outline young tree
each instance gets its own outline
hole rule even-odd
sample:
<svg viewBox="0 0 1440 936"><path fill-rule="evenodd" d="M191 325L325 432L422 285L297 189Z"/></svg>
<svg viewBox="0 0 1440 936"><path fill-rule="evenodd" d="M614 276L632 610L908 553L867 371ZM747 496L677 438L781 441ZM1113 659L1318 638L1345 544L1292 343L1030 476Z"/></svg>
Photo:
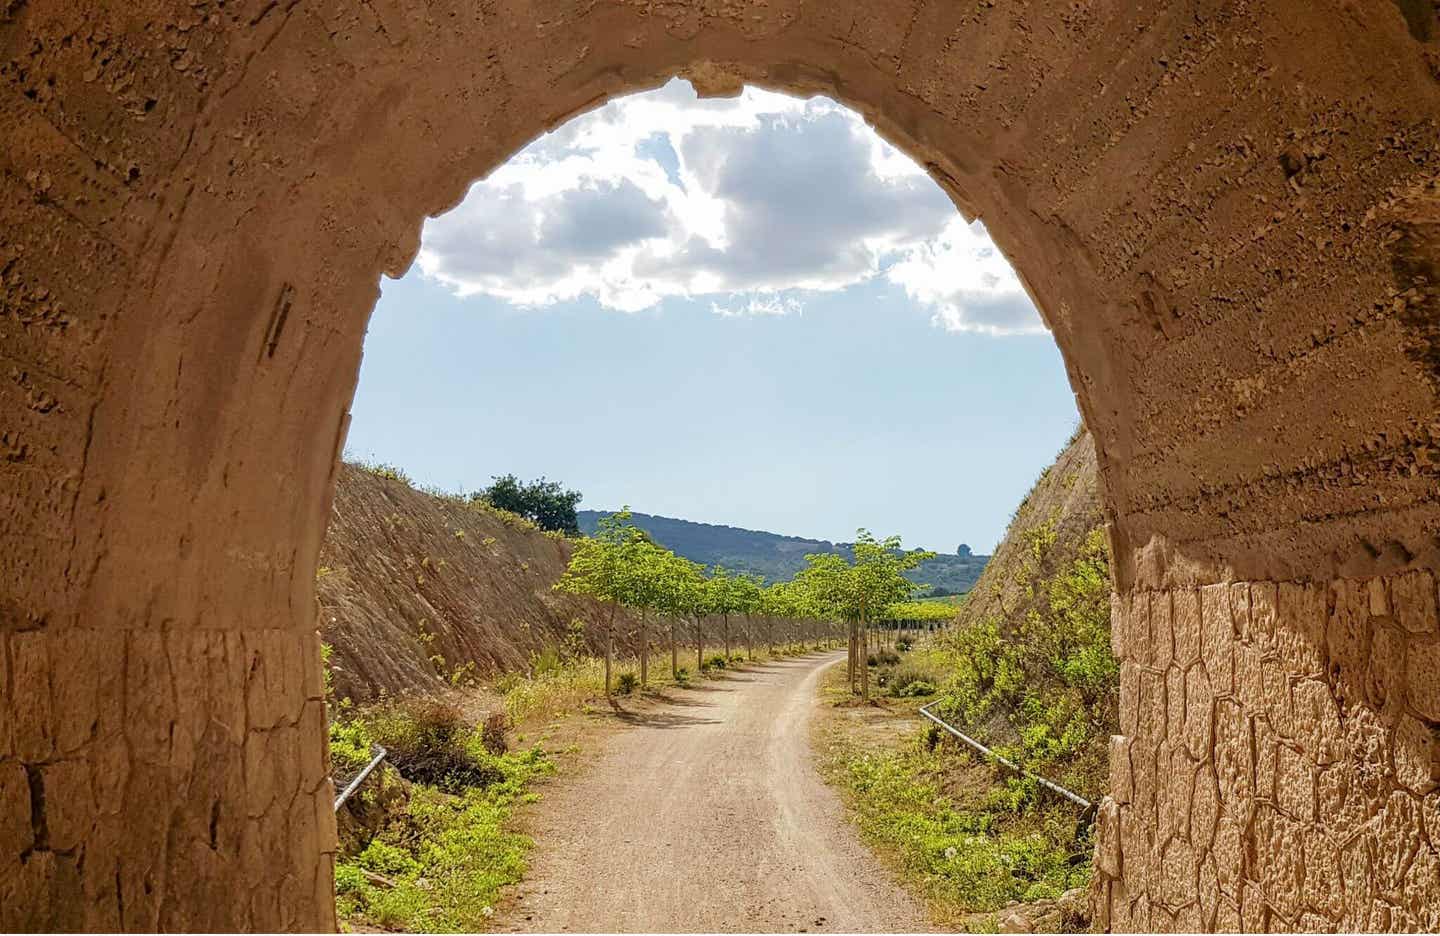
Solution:
<svg viewBox="0 0 1440 936"><path fill-rule="evenodd" d="M627 599L629 592L629 578L623 552L640 531L629 523L630 513L626 510L601 519L595 535L581 539L574 544L568 566L553 588L560 591L593 598L606 607L605 632L605 690L608 697L611 693L615 614Z"/></svg>
<svg viewBox="0 0 1440 936"><path fill-rule="evenodd" d="M934 552L920 550L902 551L900 537L893 536L880 540L861 528L853 548L855 558L851 573L854 581L851 591L852 599L859 603L855 609L861 633L861 696L869 701L869 669L865 659L868 654L867 632L870 623L881 616L886 608L896 602L910 598L919 587L904 576L904 572L914 569L922 562L935 556Z"/></svg>

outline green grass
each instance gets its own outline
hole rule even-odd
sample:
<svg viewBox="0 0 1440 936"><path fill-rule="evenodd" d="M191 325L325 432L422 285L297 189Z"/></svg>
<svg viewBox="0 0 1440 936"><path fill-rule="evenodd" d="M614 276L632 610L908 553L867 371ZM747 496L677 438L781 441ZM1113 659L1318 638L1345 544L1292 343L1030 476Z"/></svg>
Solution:
<svg viewBox="0 0 1440 936"><path fill-rule="evenodd" d="M846 736L843 728L832 735L821 764L828 778L843 789L865 839L896 864L903 877L928 901L940 922L984 929L988 922L978 915L1002 909L1008 902L1054 898L1070 888L1087 886L1090 876L1090 842L1074 838L1076 817L1074 809L1038 802L1033 788L996 778L991 770L946 745L930 751L922 731L892 751Z"/></svg>
<svg viewBox="0 0 1440 936"><path fill-rule="evenodd" d="M539 748L492 757L504 778L484 788L468 789L460 796L449 796L431 787L416 785L404 813L394 818L362 852L336 865L337 912L346 924L419 931L458 932L485 930L502 888L521 881L532 841L509 828L515 807L538 798L528 787L534 779L553 772L554 765ZM364 876L366 871L385 877L394 887L374 884Z"/></svg>

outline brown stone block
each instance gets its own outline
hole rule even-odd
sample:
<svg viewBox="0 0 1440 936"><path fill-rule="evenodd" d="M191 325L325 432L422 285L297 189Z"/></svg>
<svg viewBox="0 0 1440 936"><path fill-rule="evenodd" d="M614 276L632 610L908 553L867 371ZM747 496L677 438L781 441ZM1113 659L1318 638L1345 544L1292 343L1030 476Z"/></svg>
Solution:
<svg viewBox="0 0 1440 936"><path fill-rule="evenodd" d="M1119 673L1118 717L1121 733L1134 737L1139 731L1140 713L1140 684L1141 672L1136 663L1126 661L1121 663Z"/></svg>
<svg viewBox="0 0 1440 936"><path fill-rule="evenodd" d="M1282 738L1291 739L1295 737L1297 729L1293 700L1291 694L1291 672L1285 663L1277 658L1268 658L1261 661L1261 673L1264 703L1264 712L1271 728Z"/></svg>
<svg viewBox="0 0 1440 936"><path fill-rule="evenodd" d="M1145 822L1151 822L1157 814L1157 806L1159 763L1156 749L1132 744L1130 750L1132 772L1134 783L1132 801L1129 811Z"/></svg>
<svg viewBox="0 0 1440 936"><path fill-rule="evenodd" d="M48 760L53 750L54 732L50 692L44 690L26 691L20 687L49 687L51 664L49 638L45 630L11 634L9 638L12 672L16 690L12 691L10 705L14 728L14 749L21 760L34 763Z"/></svg>
<svg viewBox="0 0 1440 936"><path fill-rule="evenodd" d="M174 689L170 676L170 662L162 631L126 631L126 659L125 733L137 761L153 765L169 765L171 757L172 724L176 715Z"/></svg>
<svg viewBox="0 0 1440 936"><path fill-rule="evenodd" d="M1360 831L1368 817L1365 799L1355 782L1349 765L1343 763L1320 769L1317 778L1317 799L1321 827L1336 841L1344 841Z"/></svg>
<svg viewBox="0 0 1440 936"><path fill-rule="evenodd" d="M323 854L334 854L337 850L338 837L335 812L333 805L337 795L332 780L327 777L322 783L313 799L317 820L317 837Z"/></svg>
<svg viewBox="0 0 1440 936"><path fill-rule="evenodd" d="M1160 825L1162 837L1174 836L1188 841L1190 826L1190 811L1194 795L1197 767L1183 748L1170 751L1168 771L1161 780L1160 790L1164 799L1158 804Z"/></svg>
<svg viewBox="0 0 1440 936"><path fill-rule="evenodd" d="M1403 632L1390 625L1376 626L1372 637L1373 641L1367 686L1367 695L1372 706L1383 711L1394 711L1403 704L1406 663L1406 641Z"/></svg>
<svg viewBox="0 0 1440 936"><path fill-rule="evenodd" d="M1402 895L1403 905L1411 914L1419 929L1433 933L1440 924L1440 860L1430 844L1422 843L1406 876Z"/></svg>
<svg viewBox="0 0 1440 936"><path fill-rule="evenodd" d="M1134 738L1136 745L1154 750L1166 737L1166 686L1164 676L1147 670L1139 674L1139 710L1137 728Z"/></svg>
<svg viewBox="0 0 1440 936"><path fill-rule="evenodd" d="M1339 707L1331 693L1330 686L1320 679L1306 678L1298 681L1292 687L1291 696L1299 739L1316 764L1329 764L1341 760L1345 754Z"/></svg>
<svg viewBox="0 0 1440 936"><path fill-rule="evenodd" d="M1277 603L1277 585L1271 582L1250 583L1249 592L1249 602L1250 612L1249 619L1250 629L1247 642L1264 653L1276 649Z"/></svg>
<svg viewBox="0 0 1440 936"><path fill-rule="evenodd" d="M1238 906L1227 899L1222 898L1218 906L1214 927L1216 932L1223 933L1239 933L1244 931L1241 916Z"/></svg>
<svg viewBox="0 0 1440 936"><path fill-rule="evenodd" d="M1152 663L1154 656L1154 644L1151 636L1150 591L1135 589L1129 596L1130 611L1127 620L1128 629L1126 638L1128 659L1147 665Z"/></svg>
<svg viewBox="0 0 1440 936"><path fill-rule="evenodd" d="M1116 803L1127 804L1132 801L1134 781L1130 755L1130 740L1123 735L1111 736L1109 748L1110 780L1110 795Z"/></svg>
<svg viewBox="0 0 1440 936"><path fill-rule="evenodd" d="M1201 624L1200 593L1194 588L1180 588L1172 591L1172 626L1175 660L1183 669L1200 660Z"/></svg>
<svg viewBox="0 0 1440 936"><path fill-rule="evenodd" d="M1412 639L1406 652L1405 665L1407 698L1410 706L1415 712L1432 723L1440 724L1440 639Z"/></svg>
<svg viewBox="0 0 1440 936"><path fill-rule="evenodd" d="M1185 674L1185 743L1193 759L1202 763L1210 760L1213 753L1215 704L1209 679L1202 665L1195 663Z"/></svg>
<svg viewBox="0 0 1440 936"><path fill-rule="evenodd" d="M318 630L311 629L302 632L297 636L300 652L299 659L302 693L306 700L324 701L324 686L321 636Z"/></svg>
<svg viewBox="0 0 1440 936"><path fill-rule="evenodd" d="M1231 586L1222 584L1202 587L1201 592L1201 658L1216 695L1226 695L1234 691L1234 626L1230 604Z"/></svg>
<svg viewBox="0 0 1440 936"><path fill-rule="evenodd" d="M1303 824L1295 822L1270 807L1262 805L1257 807L1254 835L1258 854L1264 856L1254 871L1259 874L1265 899L1270 908L1286 920L1296 920L1301 912L1300 902L1303 873ZM1247 886L1245 898L1248 903L1250 896Z"/></svg>
<svg viewBox="0 0 1440 936"><path fill-rule="evenodd" d="M1159 899L1166 907L1183 907L1198 900L1198 864L1195 850L1189 843L1179 839L1173 839L1165 846L1161 859L1161 880L1163 888Z"/></svg>
<svg viewBox="0 0 1440 936"><path fill-rule="evenodd" d="M1437 728L1408 714L1402 714L1395 730L1393 740L1393 753L1396 779L1404 788L1417 795L1423 795L1435 789L1440 778L1440 740L1437 736Z"/></svg>
<svg viewBox="0 0 1440 936"><path fill-rule="evenodd" d="M1320 675L1325 667L1325 635L1328 625L1328 586L1282 582L1279 586L1275 628L1276 642L1281 658L1295 675Z"/></svg>
<svg viewBox="0 0 1440 936"><path fill-rule="evenodd" d="M57 631L52 637L52 657L54 665L51 678L57 750L62 755L77 753L97 736L123 732L123 661L125 657L125 634L120 631L77 629Z"/></svg>
<svg viewBox="0 0 1440 936"><path fill-rule="evenodd" d="M1252 643L1254 639L1254 626L1250 596L1249 583L1240 582L1229 585L1230 599L1230 609L1234 625L1237 640L1244 643Z"/></svg>
<svg viewBox="0 0 1440 936"><path fill-rule="evenodd" d="M1437 601L1436 580L1430 571L1415 571L1392 576L1389 583L1393 616L1405 630L1413 634L1434 635L1437 631Z"/></svg>
<svg viewBox="0 0 1440 936"><path fill-rule="evenodd" d="M1186 698L1185 673L1177 666L1172 666L1166 673L1166 741L1173 748L1183 747L1185 741L1185 706Z"/></svg>
<svg viewBox="0 0 1440 936"><path fill-rule="evenodd" d="M0 867L7 867L6 861L15 860L34 845L31 811L31 791L27 770L21 765L12 761L0 762Z"/></svg>
<svg viewBox="0 0 1440 936"><path fill-rule="evenodd" d="M1364 795L1377 799L1386 795L1393 775L1392 764L1392 732L1373 710L1365 706L1354 706L1345 715L1345 740L1354 783Z"/></svg>
<svg viewBox="0 0 1440 936"><path fill-rule="evenodd" d="M1123 873L1122 860L1122 847L1120 827L1122 818L1118 804L1107 796L1102 803L1096 817L1096 862L1100 872L1111 878L1121 878Z"/></svg>
<svg viewBox="0 0 1440 936"><path fill-rule="evenodd" d="M1339 850L1339 872L1343 883L1344 905L1340 923L1346 931L1364 931L1368 924L1373 895L1372 873L1374 844L1372 836L1361 834L1342 844Z"/></svg>
<svg viewBox="0 0 1440 936"><path fill-rule="evenodd" d="M1263 665L1263 657L1260 650L1254 647L1242 645L1236 648L1235 662L1236 666L1235 681L1237 696L1251 714L1259 714L1264 711L1265 697L1265 689Z"/></svg>
<svg viewBox="0 0 1440 936"><path fill-rule="evenodd" d="M1337 922L1344 908L1344 888L1340 873L1338 849L1332 840L1318 828L1311 828L1304 832L1304 865L1303 900L1306 908Z"/></svg>
<svg viewBox="0 0 1440 936"><path fill-rule="evenodd" d="M1375 889L1378 894L1394 904L1402 901L1406 877L1422 843L1421 836L1422 825L1418 800L1406 791L1396 790L1389 795L1380 811L1375 829L1376 836L1373 868Z"/></svg>
<svg viewBox="0 0 1440 936"><path fill-rule="evenodd" d="M1211 846L1211 854L1215 864L1218 886L1223 894L1238 898L1240 883L1244 876L1244 863L1243 829L1246 823L1226 809L1222 809L1217 817L1215 834Z"/></svg>
<svg viewBox="0 0 1440 936"><path fill-rule="evenodd" d="M15 715L10 698L9 681L9 666L8 635L0 631L0 760L10 756L14 749L14 731Z"/></svg>
<svg viewBox="0 0 1440 936"><path fill-rule="evenodd" d="M1214 932L1221 896L1219 889L1217 874L1213 860L1207 856L1201 863L1198 879L1198 893L1200 916L1195 932Z"/></svg>
<svg viewBox="0 0 1440 936"><path fill-rule="evenodd" d="M1255 767L1254 782L1255 796L1259 799L1274 800L1276 787L1277 751L1278 739L1264 717L1254 719L1252 723Z"/></svg>
<svg viewBox="0 0 1440 936"><path fill-rule="evenodd" d="M82 844L96 816L96 811L91 782L92 765L83 760L67 760L48 765L42 771L45 795L45 807L46 823L52 850L67 851Z"/></svg>
<svg viewBox="0 0 1440 936"><path fill-rule="evenodd" d="M1237 702L1222 699L1216 706L1214 758L1222 799L1247 807L1254 794L1254 763L1250 721Z"/></svg>
<svg viewBox="0 0 1440 936"><path fill-rule="evenodd" d="M325 707L322 701L306 701L298 731L302 762L300 781L300 789L307 792L314 791L322 780L329 775L328 734Z"/></svg>
<svg viewBox="0 0 1440 936"><path fill-rule="evenodd" d="M1174 636L1172 624L1172 593L1168 591L1151 592L1150 605L1150 633L1152 648L1150 662L1153 667L1162 670L1168 669L1174 661Z"/></svg>
<svg viewBox="0 0 1440 936"><path fill-rule="evenodd" d="M1386 578L1377 576L1364 581L1369 613L1373 617L1390 617L1390 605Z"/></svg>
<svg viewBox="0 0 1440 936"><path fill-rule="evenodd" d="M1316 821L1316 770L1309 756L1283 743L1276 747L1276 778L1275 801L1278 807L1290 817L1302 823L1312 823Z"/></svg>
<svg viewBox="0 0 1440 936"><path fill-rule="evenodd" d="M1131 642L1130 635L1129 611L1130 601L1123 597L1119 593L1111 591L1110 600L1111 648L1116 661L1124 662L1127 658L1126 654L1136 645Z"/></svg>
<svg viewBox="0 0 1440 936"><path fill-rule="evenodd" d="M1217 827L1220 806L1218 780L1212 768L1202 767L1196 774L1190 808L1189 840L1200 850L1210 849Z"/></svg>
<svg viewBox="0 0 1440 936"><path fill-rule="evenodd" d="M1363 700L1370 653L1370 637L1371 633L1368 588L1364 583L1341 579L1332 583L1334 607L1329 620L1327 641L1337 694L1346 700Z"/></svg>

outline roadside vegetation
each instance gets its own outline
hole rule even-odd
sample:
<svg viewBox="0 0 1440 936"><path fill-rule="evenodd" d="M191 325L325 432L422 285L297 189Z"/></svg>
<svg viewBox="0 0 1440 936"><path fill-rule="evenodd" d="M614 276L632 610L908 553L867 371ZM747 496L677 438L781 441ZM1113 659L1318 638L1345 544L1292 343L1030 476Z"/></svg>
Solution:
<svg viewBox="0 0 1440 936"><path fill-rule="evenodd" d="M1045 472L1012 521L1007 537L977 587L956 607L926 601L950 617L946 627L915 642L895 640L892 649L870 655L884 704L881 708L851 709L837 675L826 688L832 702L819 739L826 776L843 790L866 836L929 901L942 923L982 929L996 926L1011 901L1048 901L1088 884L1091 871L1090 819L1083 810L1027 777L1008 770L915 716L922 705L1033 775L1045 777L1097 804L1106 791L1108 739L1117 729L1118 666L1110 650L1110 560L1086 438L1078 432L1054 468ZM1085 923L1070 905L1051 920L1054 926L1079 927Z"/></svg>

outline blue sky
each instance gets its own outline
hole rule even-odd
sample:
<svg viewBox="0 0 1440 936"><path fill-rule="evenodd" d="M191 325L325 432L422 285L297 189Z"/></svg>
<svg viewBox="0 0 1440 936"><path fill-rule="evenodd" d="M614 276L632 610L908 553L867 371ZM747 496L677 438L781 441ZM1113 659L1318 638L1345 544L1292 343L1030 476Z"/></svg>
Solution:
<svg viewBox="0 0 1440 936"><path fill-rule="evenodd" d="M981 225L966 225L933 182L850 113L825 99L803 101L751 91L738 100L698 101L682 81L658 91L619 100L538 140L486 180L454 211L427 224L417 265L400 281L385 280L369 331L347 448L350 455L399 465L420 482L474 491L500 472L559 479L585 493L584 507L635 510L833 540L851 539L858 525L945 552L964 542L986 552L999 540L1011 512L1078 420L1056 346Z"/></svg>

